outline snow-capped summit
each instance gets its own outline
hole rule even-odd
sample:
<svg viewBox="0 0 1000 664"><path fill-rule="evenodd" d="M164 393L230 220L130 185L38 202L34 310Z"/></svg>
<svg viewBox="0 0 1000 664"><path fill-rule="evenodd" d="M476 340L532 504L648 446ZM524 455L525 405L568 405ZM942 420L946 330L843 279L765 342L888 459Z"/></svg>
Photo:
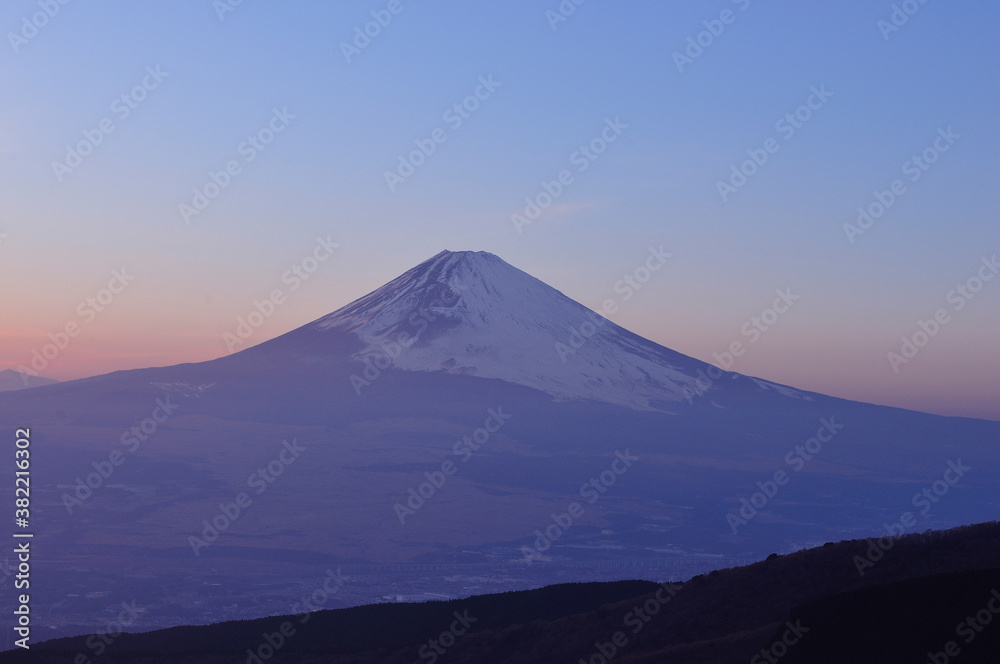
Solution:
<svg viewBox="0 0 1000 664"><path fill-rule="evenodd" d="M697 391L697 371L706 365L628 332L553 288L487 252L442 252L378 289L314 323L319 329L349 331L365 345L353 357L359 360L392 358L392 368L413 371L442 371L498 379L539 389L561 399L593 399L639 409L662 409L666 402L678 401Z"/></svg>

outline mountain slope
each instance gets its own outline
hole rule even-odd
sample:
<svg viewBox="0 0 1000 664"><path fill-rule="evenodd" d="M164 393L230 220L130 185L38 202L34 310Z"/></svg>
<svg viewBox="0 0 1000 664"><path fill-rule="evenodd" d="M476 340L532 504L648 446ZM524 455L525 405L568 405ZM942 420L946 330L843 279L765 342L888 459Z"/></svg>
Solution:
<svg viewBox="0 0 1000 664"><path fill-rule="evenodd" d="M263 344L208 362L122 372L0 395L0 421L32 430L32 515L40 556L33 590L55 635L92 631L123 600L143 604L142 629L285 613L328 568L343 566L351 578L329 606L358 605L397 595L441 593L454 597L580 580L681 577L821 542L877 533L890 526L908 532L994 519L1000 511L1000 423L942 417L840 400L734 374L715 374L708 366L606 323L563 363L555 345L594 314L488 253L442 253L347 307ZM13 472L13 455L0 455L0 472Z"/></svg>
<svg viewBox="0 0 1000 664"><path fill-rule="evenodd" d="M32 376L8 369L0 372L0 392L14 391L58 383L59 381L39 376Z"/></svg>
<svg viewBox="0 0 1000 664"><path fill-rule="evenodd" d="M440 371L497 379L534 388L560 398L592 399L639 409L651 408L651 402L678 401L697 391L696 371L705 365L631 334L549 286L485 252L442 252L368 295L315 323L320 330L343 330L356 336L364 346L352 355L359 360L392 358L394 368L412 371Z"/></svg>
<svg viewBox="0 0 1000 664"><path fill-rule="evenodd" d="M942 652L949 640L961 643L962 662L993 662L1000 645L1000 633L988 608L1000 580L1000 524L990 524L899 538L880 565L861 577L850 561L869 547L866 541L846 541L692 579L682 584L622 583L554 586L525 592L473 597L458 601L379 605L290 616L123 636L114 641L104 658L117 664L179 662L245 661L249 650L272 662L398 664L416 660L484 664L614 661L639 663L733 664L750 661L765 648L780 662L843 662L891 664L919 661L925 652ZM32 650L31 661L59 664L70 662L97 636L40 643ZM956 635L956 624L978 614L977 624ZM25 654L5 654L0 662L28 661ZM285 636L272 656L264 645L277 642L285 624ZM456 634L441 639L453 624ZM469 624L455 623L455 616L463 616ZM787 648L773 648L784 637Z"/></svg>

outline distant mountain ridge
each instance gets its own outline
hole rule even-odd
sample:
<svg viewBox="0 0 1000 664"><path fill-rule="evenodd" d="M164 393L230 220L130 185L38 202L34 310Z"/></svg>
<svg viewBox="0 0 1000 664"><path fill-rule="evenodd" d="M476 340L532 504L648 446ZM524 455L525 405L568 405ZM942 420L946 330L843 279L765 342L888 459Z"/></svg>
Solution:
<svg viewBox="0 0 1000 664"><path fill-rule="evenodd" d="M772 660L797 664L907 664L920 661L947 650L963 654L955 662L992 663L1000 649L1000 629L990 624L1000 612L1000 524L994 522L947 531L911 535L897 539L878 567L861 578L850 561L871 546L867 541L847 541L781 556L746 567L720 571L679 583L630 582L559 585L535 590L419 604L386 604L123 636L114 640L104 656L116 664L207 663L229 661L311 664L402 664L414 661L470 664L548 664L552 662L625 662L631 664L739 664ZM0 662L70 663L100 637L93 636L38 643L30 653L0 653Z"/></svg>
<svg viewBox="0 0 1000 664"><path fill-rule="evenodd" d="M0 392L14 391L58 383L60 381L40 376L34 376L22 373L11 369L0 371Z"/></svg>

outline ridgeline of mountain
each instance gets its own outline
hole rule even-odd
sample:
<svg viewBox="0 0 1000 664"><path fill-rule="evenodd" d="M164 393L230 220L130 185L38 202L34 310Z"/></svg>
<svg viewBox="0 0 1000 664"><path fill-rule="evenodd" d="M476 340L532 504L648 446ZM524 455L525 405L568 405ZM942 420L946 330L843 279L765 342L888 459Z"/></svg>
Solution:
<svg viewBox="0 0 1000 664"><path fill-rule="evenodd" d="M987 664L1000 652L1000 524L995 522L940 532L929 532L885 540L880 557L860 575L856 558L871 557L872 540L846 541L776 557L745 567L717 571L679 583L624 582L560 585L534 590L418 604L388 604L120 636L102 654L102 660L115 664L199 664L266 661L275 664L401 664L418 661L464 664L539 664L612 661L630 664L739 664L774 660L794 664L909 664L927 661L927 654L957 649L961 656L934 660ZM70 664L78 654L91 652L101 637L87 636L36 644L29 653L0 653L0 663Z"/></svg>
<svg viewBox="0 0 1000 664"><path fill-rule="evenodd" d="M387 356L394 350L400 354L392 364L397 370L446 372L495 379L531 387L562 399L590 399L640 409L655 407L656 402L676 402L698 392L697 372L710 367L637 336L607 320L548 285L486 252L442 252L382 287L313 324L320 330L345 330L365 344L353 356L357 358Z"/></svg>
<svg viewBox="0 0 1000 664"><path fill-rule="evenodd" d="M680 578L826 542L902 528L911 532L992 520L1000 514L1000 422L938 416L843 400L722 371L630 333L489 253L443 252L351 304L286 334L213 361L114 373L0 395L0 421L31 429L32 515L40 519L33 546L45 551L33 568L32 594L58 636L90 632L123 600L142 605L142 629L287 613L301 589L338 565L357 572L329 608L369 604L387 596L435 593L458 597L575 581ZM13 454L0 456L0 473L14 473Z"/></svg>
<svg viewBox="0 0 1000 664"><path fill-rule="evenodd" d="M0 392L14 391L58 383L60 381L39 376L34 376L22 373L11 369L0 371Z"/></svg>

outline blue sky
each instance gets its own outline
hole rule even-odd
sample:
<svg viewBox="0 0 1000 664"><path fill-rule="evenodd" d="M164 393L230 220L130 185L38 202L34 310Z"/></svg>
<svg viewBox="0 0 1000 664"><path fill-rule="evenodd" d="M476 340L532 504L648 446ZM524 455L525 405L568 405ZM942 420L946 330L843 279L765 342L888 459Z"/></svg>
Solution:
<svg viewBox="0 0 1000 664"><path fill-rule="evenodd" d="M347 62L342 49L389 1L347 3L244 1L221 16L212 0L145 3L10 0L0 8L0 79L7 94L0 110L0 321L0 369L22 364L124 265L136 278L42 373L62 379L119 369L206 359L228 353L222 338L323 236L341 248L257 330L254 343L281 334L353 300L442 249L487 249L595 309L660 244L672 255L671 263L620 306L613 320L671 348L710 361L734 341L749 341L740 329L787 288L801 298L735 361L734 370L845 397L945 413L999 418L1000 278L987 283L957 312L948 292L976 275L982 260L1000 252L996 158L998 146L995 37L1000 11L995 4L926 2L886 39L878 21L890 21L894 3L627 2L586 1L552 29L559 2L399 2L390 22ZM952 315L932 339L895 372L887 356L941 307ZM574 175L552 206L518 234L511 218L565 169ZM880 219L851 243L843 228L897 179L906 187ZM412 174L391 191L384 175L438 128L446 137ZM207 208L186 223L179 209L233 160L240 170ZM771 138L778 149L724 201L717 186ZM609 119L628 128L580 173L573 153L599 136ZM955 139L914 182L902 169L949 127ZM476 91L481 77L500 84L456 128L444 114ZM809 100L814 87L831 93L790 136L777 123ZM58 177L52 166L86 136L103 137L75 169ZM245 140L268 127L277 108L288 124L248 163ZM679 71L676 59L698 35L707 46ZM125 118L120 101L147 80ZM53 17L33 20L46 4ZM106 118L115 131L99 132Z"/></svg>

